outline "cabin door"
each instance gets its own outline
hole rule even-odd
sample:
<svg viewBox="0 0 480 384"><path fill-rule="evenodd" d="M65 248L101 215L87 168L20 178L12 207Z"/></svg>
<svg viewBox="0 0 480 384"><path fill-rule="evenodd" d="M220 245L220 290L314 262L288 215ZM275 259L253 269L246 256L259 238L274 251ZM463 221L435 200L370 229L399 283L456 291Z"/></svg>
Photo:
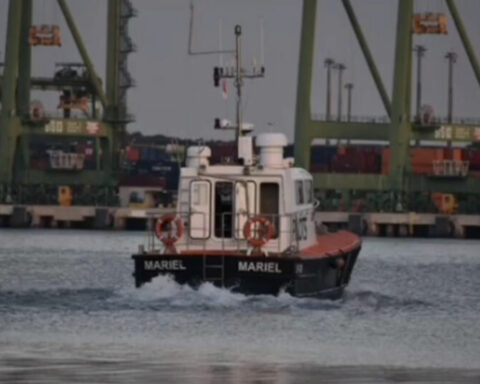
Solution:
<svg viewBox="0 0 480 384"><path fill-rule="evenodd" d="M215 183L214 203L215 215L214 225L215 237L220 238L232 238L233 234L234 204L234 184L231 182L220 181Z"/></svg>
<svg viewBox="0 0 480 384"><path fill-rule="evenodd" d="M244 239L243 230L244 226L248 219L255 216L256 196L256 189L254 181L248 181L246 182L236 182L235 187L235 237L238 239Z"/></svg>
<svg viewBox="0 0 480 384"><path fill-rule="evenodd" d="M280 230L280 222L279 218L280 198L279 183L273 182L262 182L260 185L260 215L269 219L273 225L275 230L274 238L278 238Z"/></svg>
<svg viewBox="0 0 480 384"><path fill-rule="evenodd" d="M191 182L190 187L189 234L192 239L206 239L210 237L211 197L211 183L208 181L201 180Z"/></svg>

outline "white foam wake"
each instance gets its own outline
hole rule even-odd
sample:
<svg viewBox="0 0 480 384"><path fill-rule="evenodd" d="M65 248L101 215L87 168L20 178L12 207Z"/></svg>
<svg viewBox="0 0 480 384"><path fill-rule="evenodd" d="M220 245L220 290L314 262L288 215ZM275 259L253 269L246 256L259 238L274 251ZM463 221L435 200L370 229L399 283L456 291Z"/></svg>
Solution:
<svg viewBox="0 0 480 384"><path fill-rule="evenodd" d="M281 292L278 296L266 295L257 295L247 296L243 294L233 292L225 288L219 288L208 282L202 284L196 289L189 286L179 284L172 278L168 276L158 276L148 283L137 289L133 287L124 288L119 293L121 301L126 301L134 306L139 305L143 305L159 307L210 308L229 308L243 306L256 310L260 310L275 311L287 309L314 310L326 310L339 308L340 303L315 299L299 298L294 297L285 292Z"/></svg>
<svg viewBox="0 0 480 384"><path fill-rule="evenodd" d="M128 288L124 289L120 292L120 296L127 300L155 303L155 302L177 307L205 306L210 307L229 307L236 306L248 299L245 295L234 293L226 289L219 288L210 283L203 283L196 290L187 285L178 284L174 279L169 276L158 276L148 283L138 289L132 288Z"/></svg>

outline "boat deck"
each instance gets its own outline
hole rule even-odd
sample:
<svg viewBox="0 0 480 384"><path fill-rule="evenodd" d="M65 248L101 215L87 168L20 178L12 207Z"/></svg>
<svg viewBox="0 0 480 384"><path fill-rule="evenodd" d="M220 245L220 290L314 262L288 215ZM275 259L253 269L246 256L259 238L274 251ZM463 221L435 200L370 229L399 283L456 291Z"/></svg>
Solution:
<svg viewBox="0 0 480 384"><path fill-rule="evenodd" d="M353 233L346 231L338 231L340 232L330 233L319 236L317 244L302 250L300 254L300 258L312 258L327 257L339 254L340 253L347 253L359 247L361 243L361 240L359 236Z"/></svg>
<svg viewBox="0 0 480 384"><path fill-rule="evenodd" d="M316 244L302 250L298 254L294 254L294 258L309 259L335 256L335 255L347 253L359 247L361 243L360 237L353 233L346 231L340 231L335 233L330 233L318 236ZM241 250L211 249L207 250L203 249L201 250L184 250L179 252L178 254L184 256L190 256L194 257L199 256L218 256L233 257L244 256L245 252ZM268 254L271 257L280 256L280 254L272 252ZM256 256L255 252L252 256Z"/></svg>

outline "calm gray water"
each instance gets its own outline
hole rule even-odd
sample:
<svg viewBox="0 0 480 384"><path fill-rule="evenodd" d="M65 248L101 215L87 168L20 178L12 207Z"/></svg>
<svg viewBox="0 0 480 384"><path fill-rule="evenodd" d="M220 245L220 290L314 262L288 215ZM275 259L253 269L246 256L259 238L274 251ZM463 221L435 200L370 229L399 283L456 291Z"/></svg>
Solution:
<svg viewBox="0 0 480 384"><path fill-rule="evenodd" d="M0 381L11 383L120 383L143 382L174 383L312 383L320 382L363 383L404 382L480 383L480 241L366 239L345 298L336 302L294 298L287 295L276 297L247 297L205 284L197 291L180 286L165 278L159 278L139 290L133 287L131 254L143 238L142 233L120 232L31 230L27 231L1 230L0 235Z"/></svg>

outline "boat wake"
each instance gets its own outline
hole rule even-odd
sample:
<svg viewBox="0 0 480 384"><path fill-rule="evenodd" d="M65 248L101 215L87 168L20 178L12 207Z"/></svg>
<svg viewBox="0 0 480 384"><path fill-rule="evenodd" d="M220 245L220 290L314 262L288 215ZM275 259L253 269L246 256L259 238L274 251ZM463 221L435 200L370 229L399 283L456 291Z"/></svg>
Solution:
<svg viewBox="0 0 480 384"><path fill-rule="evenodd" d="M326 310L339 308L342 303L326 300L294 297L284 291L277 296L265 295L255 295L251 296L233 292L229 289L217 287L207 281L195 289L187 285L181 285L168 276L159 276L140 288L130 288L122 289L119 293L119 297L131 303L135 302L150 307L154 306L159 309L162 307L200 309L242 308L256 310L279 311L296 308L310 310Z"/></svg>
<svg viewBox="0 0 480 384"><path fill-rule="evenodd" d="M31 310L52 311L83 311L81 312L136 310L140 311L159 310L207 310L227 308L237 308L254 310L279 311L295 308L308 310L315 309L331 309L338 308L340 304L336 302L297 298L283 292L277 296L263 295L247 296L243 294L233 292L227 289L217 287L210 283L204 283L195 289L187 285L180 285L168 276L160 276L140 288L133 287L102 289L93 288L8 290L0 291L0 313L11 313L17 311Z"/></svg>
<svg viewBox="0 0 480 384"><path fill-rule="evenodd" d="M392 310L413 311L432 308L433 304L416 299L385 294L370 288L358 289L352 287L347 290L343 298L336 301L294 297L283 291L279 296L264 295L257 295L249 296L226 289L217 287L210 283L204 283L195 289L187 285L181 285L168 276L159 276L140 288L130 286L122 288L95 288L0 291L0 313L15 310L36 309L46 309L58 311L103 311L140 310L140 311L173 309L180 310L206 310L228 308L236 308L255 311L279 312L293 310L318 311L337 310L341 309L358 314Z"/></svg>
<svg viewBox="0 0 480 384"><path fill-rule="evenodd" d="M181 307L229 307L236 306L247 299L243 294L237 294L225 289L218 288L210 283L204 283L199 288L195 289L187 285L178 284L174 279L169 276L160 276L155 278L149 283L139 288L130 287L122 289L118 292L118 297L124 300L134 303L155 304L158 306Z"/></svg>
<svg viewBox="0 0 480 384"><path fill-rule="evenodd" d="M311 311L322 310L320 311L345 309L349 311L354 311L359 314L368 312L389 311L413 311L428 310L434 307L432 303L411 297L397 296L380 292L370 288L353 288L347 289L343 298L335 301L326 299L304 298L294 297L284 291L277 296L265 295L255 295L249 296L231 291L227 289L217 287L210 283L204 283L195 289L185 285L180 285L168 276L160 276L138 289L132 288L122 289L118 295L130 303L142 303L148 306L154 305L159 308L163 306L178 308L203 308L208 309L242 307L246 309L269 310L288 310L295 309Z"/></svg>
<svg viewBox="0 0 480 384"><path fill-rule="evenodd" d="M433 304L422 300L403 296L401 297L378 292L368 289L357 290L347 291L343 300L349 308L355 308L360 312L367 312L387 310L388 311L392 309L412 311L424 309L429 309L433 307Z"/></svg>

